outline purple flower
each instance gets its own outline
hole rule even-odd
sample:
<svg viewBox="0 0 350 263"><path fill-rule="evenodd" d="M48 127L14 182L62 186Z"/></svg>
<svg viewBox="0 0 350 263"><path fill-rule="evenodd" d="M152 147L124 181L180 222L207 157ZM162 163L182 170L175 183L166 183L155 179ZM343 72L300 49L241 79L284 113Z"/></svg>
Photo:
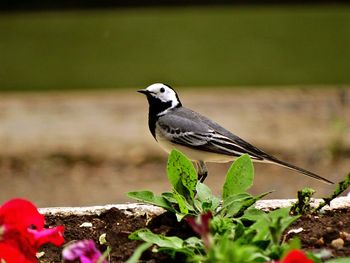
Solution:
<svg viewBox="0 0 350 263"><path fill-rule="evenodd" d="M70 261L74 261L79 259L81 263L96 263L102 256L101 252L97 249L93 240L81 240L69 245L63 249L62 254L64 260ZM108 261L104 260L99 262L103 263L108 263L106 262Z"/></svg>

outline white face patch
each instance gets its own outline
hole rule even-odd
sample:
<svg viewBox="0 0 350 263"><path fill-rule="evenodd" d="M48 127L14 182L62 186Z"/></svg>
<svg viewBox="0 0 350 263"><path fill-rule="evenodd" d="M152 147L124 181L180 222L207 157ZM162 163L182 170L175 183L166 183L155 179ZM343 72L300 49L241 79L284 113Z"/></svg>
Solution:
<svg viewBox="0 0 350 263"><path fill-rule="evenodd" d="M152 96L159 99L163 102L167 102L171 101L172 103L172 107L174 107L179 104L179 100L178 99L175 91L166 85L161 83L156 83L147 87L146 90L148 90Z"/></svg>

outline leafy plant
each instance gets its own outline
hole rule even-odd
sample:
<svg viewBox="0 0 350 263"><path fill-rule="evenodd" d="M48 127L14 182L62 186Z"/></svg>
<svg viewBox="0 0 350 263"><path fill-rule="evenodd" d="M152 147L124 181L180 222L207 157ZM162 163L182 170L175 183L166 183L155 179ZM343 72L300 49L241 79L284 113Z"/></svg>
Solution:
<svg viewBox="0 0 350 263"><path fill-rule="evenodd" d="M172 151L168 159L167 170L168 179L172 186L172 192L167 192L163 193L159 196L157 196L153 193L149 191L128 192L128 196L134 199L161 207L171 212L174 212L180 221L185 215L192 214L194 215L203 211L203 207L199 204L201 203L198 198L195 198L196 192L198 192L198 196L202 197L208 194L207 189L203 187L197 188L197 173L191 162L181 153L177 151Z"/></svg>
<svg viewBox="0 0 350 263"><path fill-rule="evenodd" d="M291 210L291 214L306 214L311 212L312 210L311 203L311 198L315 192L315 190L311 188L305 188L303 189L298 191L297 194L297 202L292 205Z"/></svg>
<svg viewBox="0 0 350 263"><path fill-rule="evenodd" d="M160 206L169 211L175 213L179 221L184 217L199 237L191 237L187 239L181 239L175 236L171 237L153 233L147 229L141 229L130 235L131 239L142 240L148 244L156 245L156 251L167 253L174 257L179 253L186 256L187 260L193 262L228 262L232 261L237 262L265 262L271 259L278 259L287 251L301 245L296 242L281 245L280 240L283 232L297 217L288 216L289 209L280 209L267 214L252 207L257 201L269 193L264 193L254 197L245 191L253 185L254 171L252 162L248 155L243 155L232 164L226 176L222 192L222 203L220 197L214 196L209 188L205 184L198 182L196 172L191 162L181 153L175 150L170 153L167 168L168 178L172 186L172 192L161 193L160 197L148 191L134 192L128 193L129 197L148 203ZM139 256L141 248L137 251ZM143 248L149 247L144 244Z"/></svg>
<svg viewBox="0 0 350 263"><path fill-rule="evenodd" d="M169 156L167 167L167 173L169 181L172 186L172 192L166 192L158 196L149 191L128 192L128 196L133 199L161 207L171 212L175 213L179 221L186 216L190 215L195 216L208 211L228 217L234 217L242 214L244 210L250 207L258 200L269 193L265 193L254 197L245 192L253 184L254 172L252 163L248 155L243 155L234 162L227 173L223 189L223 204L220 208L220 198L213 195L210 189L204 184L198 181L196 171L191 161L179 151L173 150Z"/></svg>
<svg viewBox="0 0 350 263"><path fill-rule="evenodd" d="M206 185L198 181L196 172L191 162L181 153L175 150L170 153L167 168L167 174L172 187L172 192L165 192L158 196L149 191L129 192L128 196L137 200L156 205L176 214L178 222L184 218L197 235L184 239L174 236L167 236L153 233L147 228L138 230L130 235L129 239L145 241L136 250L133 256L129 259L128 263L137 262L144 251L152 246L152 251L166 253L174 258L180 254L185 257L187 262L232 262L239 263L278 262L283 263L292 261L306 263L312 262L317 263L322 262L317 255L310 253L307 256L299 250L301 246L299 239L293 239L288 242L281 242L282 233L300 216L291 216L291 208L281 208L268 213L256 209L253 205L260 199L266 196L269 192L254 196L246 192L253 185L254 173L252 162L248 155L243 155L232 164L226 176L222 191L222 198L215 196ZM314 190L306 188L298 192L298 201L292 208L293 215L317 211L344 191L350 185L350 173L345 180L339 184L334 193L316 208L312 209L310 203ZM340 260L335 262L344 262Z"/></svg>

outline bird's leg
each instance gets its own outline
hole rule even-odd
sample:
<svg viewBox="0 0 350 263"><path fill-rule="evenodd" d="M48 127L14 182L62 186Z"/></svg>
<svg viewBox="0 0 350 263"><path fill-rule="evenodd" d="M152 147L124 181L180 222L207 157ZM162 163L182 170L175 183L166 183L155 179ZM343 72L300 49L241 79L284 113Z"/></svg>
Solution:
<svg viewBox="0 0 350 263"><path fill-rule="evenodd" d="M204 161L200 161L196 162L197 165L198 179L202 184L206 178L208 174L208 171Z"/></svg>

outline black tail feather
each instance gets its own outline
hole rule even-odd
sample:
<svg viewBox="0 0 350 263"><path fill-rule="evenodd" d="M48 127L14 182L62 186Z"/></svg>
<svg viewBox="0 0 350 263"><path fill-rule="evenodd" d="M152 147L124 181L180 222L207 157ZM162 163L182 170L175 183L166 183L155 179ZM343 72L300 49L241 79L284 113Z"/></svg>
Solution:
<svg viewBox="0 0 350 263"><path fill-rule="evenodd" d="M333 184L335 183L331 181L318 175L314 173L304 169L288 163L280 160L276 158L272 157L265 159L265 160L290 169L296 171L305 175L313 178L325 183L329 184Z"/></svg>

